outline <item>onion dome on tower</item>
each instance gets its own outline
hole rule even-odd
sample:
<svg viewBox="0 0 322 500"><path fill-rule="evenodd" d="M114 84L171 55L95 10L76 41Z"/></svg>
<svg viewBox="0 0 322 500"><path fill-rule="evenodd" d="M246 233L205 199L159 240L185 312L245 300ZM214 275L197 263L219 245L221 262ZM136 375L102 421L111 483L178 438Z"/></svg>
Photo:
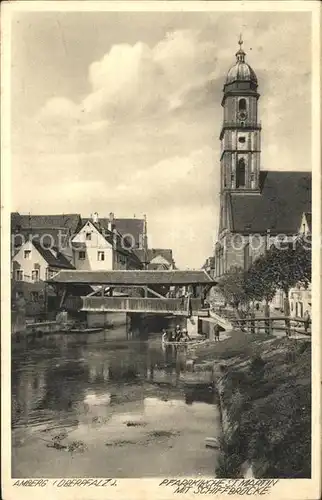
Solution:
<svg viewBox="0 0 322 500"><path fill-rule="evenodd" d="M236 53L236 62L229 70L227 75L225 84L224 89L225 92L230 90L245 89L256 90L258 84L257 77L254 71L249 64L245 62L245 58L246 54L242 48L243 41L240 35L239 44L239 49Z"/></svg>

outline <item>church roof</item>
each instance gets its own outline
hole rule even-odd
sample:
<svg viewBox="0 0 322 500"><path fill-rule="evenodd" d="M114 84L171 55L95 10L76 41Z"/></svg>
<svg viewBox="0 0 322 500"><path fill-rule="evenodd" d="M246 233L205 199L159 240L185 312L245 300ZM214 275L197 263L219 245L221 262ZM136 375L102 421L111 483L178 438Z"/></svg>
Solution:
<svg viewBox="0 0 322 500"><path fill-rule="evenodd" d="M298 233L298 226L304 212L311 212L311 172L263 171L260 174L261 194L243 194L231 193L230 198L232 231L243 233L263 233L269 230L273 233L294 234Z"/></svg>

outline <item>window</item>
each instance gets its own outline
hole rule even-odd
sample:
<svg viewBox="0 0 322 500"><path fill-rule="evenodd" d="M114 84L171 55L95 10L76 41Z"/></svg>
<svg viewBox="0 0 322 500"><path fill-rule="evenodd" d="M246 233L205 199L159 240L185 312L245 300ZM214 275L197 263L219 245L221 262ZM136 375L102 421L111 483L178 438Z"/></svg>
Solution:
<svg viewBox="0 0 322 500"><path fill-rule="evenodd" d="M30 259L31 257L31 250L24 250L24 259Z"/></svg>
<svg viewBox="0 0 322 500"><path fill-rule="evenodd" d="M79 260L85 260L86 254L86 252L84 251L79 251Z"/></svg>
<svg viewBox="0 0 322 500"><path fill-rule="evenodd" d="M31 301L34 302L38 302L39 300L39 292L35 291L32 291L31 294Z"/></svg>
<svg viewBox="0 0 322 500"><path fill-rule="evenodd" d="M251 255L249 242L245 244L244 249L244 270L246 270L247 271L250 267L252 263L252 257Z"/></svg>
<svg viewBox="0 0 322 500"><path fill-rule="evenodd" d="M16 270L16 280L18 281L22 281L23 279L23 270Z"/></svg>
<svg viewBox="0 0 322 500"><path fill-rule="evenodd" d="M238 107L239 111L245 111L246 109L246 99L243 98L239 100Z"/></svg>
<svg viewBox="0 0 322 500"><path fill-rule="evenodd" d="M47 269L46 273L47 279L49 279L53 277L56 273L56 271L51 269Z"/></svg>
<svg viewBox="0 0 322 500"><path fill-rule="evenodd" d="M236 180L236 188L245 187L245 177L246 171L245 160L242 158L241 157L238 161L237 167Z"/></svg>
<svg viewBox="0 0 322 500"><path fill-rule="evenodd" d="M105 253L102 251L98 251L97 258L98 261L104 261L105 259Z"/></svg>
<svg viewBox="0 0 322 500"><path fill-rule="evenodd" d="M238 141L240 142L238 143L245 143L246 142L246 138L244 137L239 137Z"/></svg>
<svg viewBox="0 0 322 500"><path fill-rule="evenodd" d="M39 281L39 270L37 269L33 270L32 271L32 281Z"/></svg>
<svg viewBox="0 0 322 500"><path fill-rule="evenodd" d="M91 240L92 233L91 232L87 232L86 235L86 240Z"/></svg>

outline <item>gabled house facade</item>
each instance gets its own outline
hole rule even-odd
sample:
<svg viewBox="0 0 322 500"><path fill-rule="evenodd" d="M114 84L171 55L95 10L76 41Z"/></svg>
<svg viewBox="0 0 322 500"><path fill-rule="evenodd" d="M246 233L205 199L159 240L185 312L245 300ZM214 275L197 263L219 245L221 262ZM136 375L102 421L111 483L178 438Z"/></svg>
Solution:
<svg viewBox="0 0 322 500"><path fill-rule="evenodd" d="M12 271L11 290L12 308L14 309L18 300L23 300L25 307L27 316L37 316L42 314L55 305L56 295L52 289L46 284L46 280L52 277L61 270L74 269L74 267L66 257L56 249L44 248L39 242L30 240L24 243L17 252L12 260Z"/></svg>
<svg viewBox="0 0 322 500"><path fill-rule="evenodd" d="M74 265L77 270L115 270L138 269L142 268L142 264L130 248L127 248L126 242L115 228L105 226L98 220L88 220L84 221L83 225L71 241L73 253L73 261Z"/></svg>
<svg viewBox="0 0 322 500"><path fill-rule="evenodd" d="M74 269L74 267L64 255L55 249L47 248L43 248L41 244L37 241L26 241L13 258L12 261L12 278L16 281L21 281L31 283L36 283L40 281L45 281L61 270L64 269Z"/></svg>

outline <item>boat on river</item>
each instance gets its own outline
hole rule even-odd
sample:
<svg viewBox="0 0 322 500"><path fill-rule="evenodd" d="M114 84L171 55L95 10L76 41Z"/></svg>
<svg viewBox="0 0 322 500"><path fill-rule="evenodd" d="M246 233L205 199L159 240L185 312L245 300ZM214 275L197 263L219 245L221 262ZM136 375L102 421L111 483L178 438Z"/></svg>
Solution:
<svg viewBox="0 0 322 500"><path fill-rule="evenodd" d="M90 333L94 333L99 332L104 330L104 328L102 327L82 328L84 327L74 327L76 328L71 328L69 331L69 333L85 333L89 334Z"/></svg>
<svg viewBox="0 0 322 500"><path fill-rule="evenodd" d="M166 335L166 333L162 335L162 345L165 346L185 347L193 347L198 346L206 342L207 339L201 338L203 339L180 340L182 341L170 341L166 340L167 333Z"/></svg>

